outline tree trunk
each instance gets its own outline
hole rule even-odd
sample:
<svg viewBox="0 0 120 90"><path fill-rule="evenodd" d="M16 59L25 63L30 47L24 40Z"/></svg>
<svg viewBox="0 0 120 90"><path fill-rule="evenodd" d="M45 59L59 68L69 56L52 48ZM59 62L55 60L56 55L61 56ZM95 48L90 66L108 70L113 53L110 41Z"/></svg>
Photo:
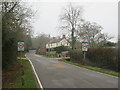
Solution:
<svg viewBox="0 0 120 90"><path fill-rule="evenodd" d="M71 39L72 37L72 44L71 42L72 50L76 49L75 48L75 41L74 32L74 28L72 28Z"/></svg>

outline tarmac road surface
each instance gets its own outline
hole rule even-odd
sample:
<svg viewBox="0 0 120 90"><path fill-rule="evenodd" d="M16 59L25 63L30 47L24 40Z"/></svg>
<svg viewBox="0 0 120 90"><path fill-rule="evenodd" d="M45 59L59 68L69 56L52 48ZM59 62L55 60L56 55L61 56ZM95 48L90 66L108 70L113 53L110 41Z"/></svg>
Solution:
<svg viewBox="0 0 120 90"><path fill-rule="evenodd" d="M93 71L89 70L87 70L87 69L72 65L62 62L61 62L57 60L51 59L38 55L35 54L35 51L31 51L25 55L30 59L33 64L33 65L35 68L37 74L42 84L43 88L118 88L118 78L113 76L108 75Z"/></svg>

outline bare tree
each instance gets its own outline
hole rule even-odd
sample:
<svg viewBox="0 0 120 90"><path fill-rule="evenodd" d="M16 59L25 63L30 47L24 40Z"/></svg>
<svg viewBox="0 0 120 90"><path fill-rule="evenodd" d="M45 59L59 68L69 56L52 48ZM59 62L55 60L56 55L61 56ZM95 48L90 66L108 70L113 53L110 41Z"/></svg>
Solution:
<svg viewBox="0 0 120 90"><path fill-rule="evenodd" d="M45 48L46 43L50 42L49 41L49 36L43 33L42 33L37 36L33 38L32 39L33 48L37 48L35 49L41 48Z"/></svg>
<svg viewBox="0 0 120 90"><path fill-rule="evenodd" d="M67 8L64 8L64 12L61 16L60 19L63 23L61 27L63 29L70 31L71 35L71 46L73 50L75 45L76 39L76 35L75 37L77 29L79 24L81 20L82 8L80 7L73 7L70 3Z"/></svg>
<svg viewBox="0 0 120 90"><path fill-rule="evenodd" d="M94 22L92 23L87 21L87 22L84 21L80 26L79 24L79 28L77 32L77 33L81 40L87 40L90 45L92 46L96 46L97 44L97 46L105 43L109 40L113 38L114 37L112 37L109 35L105 33L103 33L101 32L103 28L101 26Z"/></svg>

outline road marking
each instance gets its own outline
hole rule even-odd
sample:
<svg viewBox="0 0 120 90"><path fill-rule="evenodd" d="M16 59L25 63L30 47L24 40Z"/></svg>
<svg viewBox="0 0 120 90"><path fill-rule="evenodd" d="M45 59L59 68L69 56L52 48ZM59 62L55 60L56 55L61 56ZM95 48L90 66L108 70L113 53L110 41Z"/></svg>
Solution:
<svg viewBox="0 0 120 90"><path fill-rule="evenodd" d="M38 76L32 63L29 58L25 55L25 56L29 61L32 67L36 77L40 88L42 89L40 90L43 90L43 87L40 80Z"/></svg>

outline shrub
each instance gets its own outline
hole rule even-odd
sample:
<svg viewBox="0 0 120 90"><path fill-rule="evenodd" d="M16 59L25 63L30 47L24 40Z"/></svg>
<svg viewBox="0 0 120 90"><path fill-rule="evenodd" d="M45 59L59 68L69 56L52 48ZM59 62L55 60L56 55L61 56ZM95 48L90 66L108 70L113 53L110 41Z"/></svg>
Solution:
<svg viewBox="0 0 120 90"><path fill-rule="evenodd" d="M120 64L119 54L118 56L119 52L120 54L120 50L119 49L115 48L89 48L87 52L86 53L86 60L83 60L83 52L79 50L74 50L69 52L70 57L72 62L77 62L83 64L85 64L98 67L106 69L108 69L116 71L120 70L119 66L118 68L118 63ZM118 50L118 52L116 51Z"/></svg>
<svg viewBox="0 0 120 90"><path fill-rule="evenodd" d="M41 55L45 55L46 53L46 49L44 48L41 48L37 49L36 53Z"/></svg>
<svg viewBox="0 0 120 90"><path fill-rule="evenodd" d="M69 51L69 48L66 46L60 46L53 49L57 52L55 53L60 53L64 51Z"/></svg>
<svg viewBox="0 0 120 90"><path fill-rule="evenodd" d="M75 62L82 62L83 58L83 54L81 50L71 50L69 53L71 60Z"/></svg>
<svg viewBox="0 0 120 90"><path fill-rule="evenodd" d="M49 51L51 52L46 52L46 55L49 56L54 57L55 56L56 57L57 56L56 51Z"/></svg>
<svg viewBox="0 0 120 90"><path fill-rule="evenodd" d="M88 52L86 54L87 59L88 58L90 62L92 62L94 66L95 66L107 69L117 70L118 69L118 65L116 64L118 64L117 55L117 49L113 48L89 48Z"/></svg>

